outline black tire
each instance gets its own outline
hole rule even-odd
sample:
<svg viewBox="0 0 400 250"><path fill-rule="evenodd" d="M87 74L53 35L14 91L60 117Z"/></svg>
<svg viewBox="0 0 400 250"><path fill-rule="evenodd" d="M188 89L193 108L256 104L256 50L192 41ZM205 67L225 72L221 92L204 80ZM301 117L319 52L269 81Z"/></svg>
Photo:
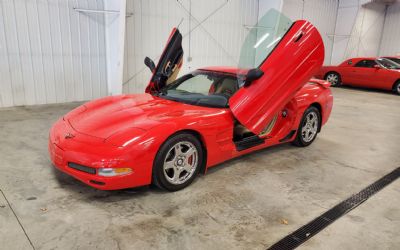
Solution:
<svg viewBox="0 0 400 250"><path fill-rule="evenodd" d="M324 79L330 83L332 87L337 87L341 86L341 78L340 74L339 74L336 72L329 72L325 75Z"/></svg>
<svg viewBox="0 0 400 250"><path fill-rule="evenodd" d="M393 89L394 93L398 95L400 95L400 80L399 80L394 84Z"/></svg>
<svg viewBox="0 0 400 250"><path fill-rule="evenodd" d="M178 191L190 185L196 177L204 162L204 154L202 146L198 139L193 135L189 133L179 133L167 139L160 148L157 154L153 165L152 178L153 184L162 189L169 191ZM188 157L184 155L189 152L189 148L195 150L192 156ZM190 166L192 164L190 171L185 170L186 166ZM190 161L192 163L186 162L186 158ZM179 150L175 148L176 145L179 149ZM186 179L182 178L186 176Z"/></svg>
<svg viewBox="0 0 400 250"><path fill-rule="evenodd" d="M296 137L292 144L299 147L305 147L310 145L315 140L320 129L321 123L321 116L320 112L317 107L311 106L304 112L304 113L298 128ZM308 122L307 118L309 117L313 117L314 115L316 118L316 124L312 123L313 124L307 124ZM310 131L306 129L310 128ZM303 127L305 131L303 131ZM312 136L311 138L311 134L313 134Z"/></svg>

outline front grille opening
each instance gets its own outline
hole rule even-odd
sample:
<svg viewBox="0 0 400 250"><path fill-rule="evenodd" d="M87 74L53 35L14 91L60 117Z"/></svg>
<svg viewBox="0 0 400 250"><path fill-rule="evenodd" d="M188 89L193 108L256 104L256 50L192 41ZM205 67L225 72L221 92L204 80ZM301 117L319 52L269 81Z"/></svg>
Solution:
<svg viewBox="0 0 400 250"><path fill-rule="evenodd" d="M81 165L76 163L70 162L68 162L68 165L69 167L79 171L91 174L96 174L96 169L94 168L89 167Z"/></svg>

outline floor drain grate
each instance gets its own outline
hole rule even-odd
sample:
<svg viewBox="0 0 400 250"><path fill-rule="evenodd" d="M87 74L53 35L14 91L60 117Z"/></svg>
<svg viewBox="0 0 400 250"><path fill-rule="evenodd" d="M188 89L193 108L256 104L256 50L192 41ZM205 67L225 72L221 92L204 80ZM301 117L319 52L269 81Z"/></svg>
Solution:
<svg viewBox="0 0 400 250"><path fill-rule="evenodd" d="M273 250L288 249L293 249L297 247L315 235L336 220L347 213L355 208L365 201L370 197L400 177L400 167L399 167L362 190L358 193L353 195L332 208L326 212L282 239L267 249Z"/></svg>

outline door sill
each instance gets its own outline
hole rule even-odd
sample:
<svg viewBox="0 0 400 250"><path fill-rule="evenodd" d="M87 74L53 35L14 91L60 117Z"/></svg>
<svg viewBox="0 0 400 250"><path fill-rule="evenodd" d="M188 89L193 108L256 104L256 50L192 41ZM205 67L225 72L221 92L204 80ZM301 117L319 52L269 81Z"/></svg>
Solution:
<svg viewBox="0 0 400 250"><path fill-rule="evenodd" d="M242 151L259 145L263 144L265 140L256 135L254 135L242 139L239 141L234 142L236 147L237 152L238 151Z"/></svg>

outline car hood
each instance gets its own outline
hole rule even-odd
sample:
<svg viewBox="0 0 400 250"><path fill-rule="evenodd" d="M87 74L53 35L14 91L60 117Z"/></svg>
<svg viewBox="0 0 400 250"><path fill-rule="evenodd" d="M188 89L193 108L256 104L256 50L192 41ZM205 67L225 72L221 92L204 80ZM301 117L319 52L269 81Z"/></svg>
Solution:
<svg viewBox="0 0 400 250"><path fill-rule="evenodd" d="M119 131L127 130L131 129L140 130L144 132L160 124L164 123L185 117L189 117L195 120L204 115L208 115L211 113L217 113L219 109L208 108L190 105L164 99L147 94L139 94L137 95L124 95L107 97L92 101L85 104L70 112L64 117L77 132L96 137L106 139Z"/></svg>

